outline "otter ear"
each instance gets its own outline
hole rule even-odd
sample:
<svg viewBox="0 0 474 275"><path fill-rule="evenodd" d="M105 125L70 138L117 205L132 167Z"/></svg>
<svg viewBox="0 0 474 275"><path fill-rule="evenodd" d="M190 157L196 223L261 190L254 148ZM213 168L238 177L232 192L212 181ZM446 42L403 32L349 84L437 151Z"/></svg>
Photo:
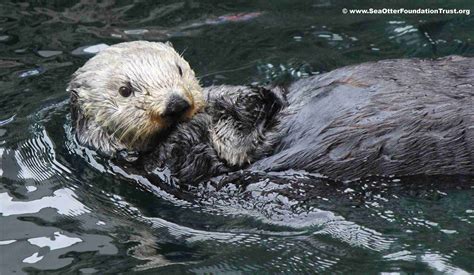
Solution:
<svg viewBox="0 0 474 275"><path fill-rule="evenodd" d="M174 48L172 43L170 41L166 41L165 44L173 48Z"/></svg>

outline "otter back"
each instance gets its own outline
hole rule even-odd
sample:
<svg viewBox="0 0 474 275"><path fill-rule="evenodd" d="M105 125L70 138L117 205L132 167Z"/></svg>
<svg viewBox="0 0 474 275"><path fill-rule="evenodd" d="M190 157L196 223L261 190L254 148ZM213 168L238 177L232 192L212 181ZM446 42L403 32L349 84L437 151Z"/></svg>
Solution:
<svg viewBox="0 0 474 275"><path fill-rule="evenodd" d="M324 74L295 82L289 87L288 98L289 107L285 111L280 120L279 131L285 134L273 155L255 163L252 168L270 171L278 171L290 169L299 169L320 173L335 179L349 180L370 175L407 175L422 174L433 175L474 174L474 59L453 56L433 61L413 59L389 60L346 67Z"/></svg>

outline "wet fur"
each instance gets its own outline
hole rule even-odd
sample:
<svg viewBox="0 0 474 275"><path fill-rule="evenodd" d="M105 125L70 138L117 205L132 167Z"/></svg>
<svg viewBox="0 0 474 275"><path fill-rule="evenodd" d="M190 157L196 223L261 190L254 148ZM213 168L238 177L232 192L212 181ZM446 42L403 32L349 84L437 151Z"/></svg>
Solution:
<svg viewBox="0 0 474 275"><path fill-rule="evenodd" d="M218 103L207 109L211 114L206 123L194 124L204 119L198 116L196 122L182 125L175 135L183 135L160 145L158 152L168 152L162 160L162 164L168 163L169 167L183 167L175 176L189 183L200 181L231 170L228 163L221 161L219 150L230 156L244 147L253 144L252 152L262 151L251 157L252 163L246 168L255 171L284 171L289 169L320 173L336 180L352 180L373 175L387 176L430 175L474 175L474 58L449 57L434 61L413 59L388 60L346 67L324 74L295 82L288 89L286 107L271 115L273 124L267 134L251 122L257 118L249 114L246 108L259 101L250 98L236 100L231 97L243 91L236 86L209 87L208 92L217 92ZM220 146L212 137L215 130L211 130L210 135L202 129L212 129L211 125L222 126L229 133L222 136L229 137L227 144ZM151 157L149 168L158 166ZM214 144L203 151L203 144ZM252 137L257 143L252 143L245 137ZM239 122L246 127L238 127ZM190 133L199 133L198 137Z"/></svg>
<svg viewBox="0 0 474 275"><path fill-rule="evenodd" d="M168 171L176 184L183 184L195 183L223 173L235 170L247 166L254 161L269 155L280 138L279 133L274 130L279 122L277 114L285 105L283 91L277 88L269 89L263 87L241 86L214 86L204 90L208 104L204 111L196 115L188 122L179 124L169 132L165 139L159 140L156 147L151 153L143 155L140 160L148 172L162 174Z"/></svg>
<svg viewBox="0 0 474 275"><path fill-rule="evenodd" d="M202 109L205 104L201 88L190 66L169 44L140 41L121 43L107 48L91 59L75 72L67 88L71 95L72 110L78 139L80 143L93 148L105 155L114 157L118 151L125 150L145 151L150 148L149 142L157 135L171 125L164 120L159 120L160 116L165 110L168 99L173 95L177 95L188 100L192 107L186 115L189 118ZM122 97L117 91L124 86L130 87L134 93L129 97Z"/></svg>
<svg viewBox="0 0 474 275"><path fill-rule="evenodd" d="M450 57L433 61L413 59L388 60L341 68L328 73L297 81L286 89L240 86L218 86L206 88L202 92L207 104L188 121L166 127L147 137L152 152L144 152L135 164L142 165L149 174L168 175L180 184L195 183L226 172L246 167L252 170L266 171L303 170L320 173L336 180L350 180L371 175L413 175L417 174L474 175L474 58ZM79 87L87 90L88 86L74 81L70 84L73 119L79 141L92 147L116 150L134 150L118 142L83 110L84 101L75 92Z"/></svg>
<svg viewBox="0 0 474 275"><path fill-rule="evenodd" d="M255 169L269 171L280 171L290 169L298 169L321 173L334 179L347 180L374 175L474 175L474 58L452 56L433 61L414 59L386 60L341 68L328 73L297 81L289 87L288 98L289 107L282 113L277 131L283 134L283 138L272 156L261 160L251 166Z"/></svg>

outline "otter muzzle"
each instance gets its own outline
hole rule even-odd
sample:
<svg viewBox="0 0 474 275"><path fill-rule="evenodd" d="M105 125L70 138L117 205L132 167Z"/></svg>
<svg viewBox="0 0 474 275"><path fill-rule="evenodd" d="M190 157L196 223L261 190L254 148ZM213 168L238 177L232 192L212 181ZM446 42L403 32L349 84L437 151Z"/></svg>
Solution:
<svg viewBox="0 0 474 275"><path fill-rule="evenodd" d="M189 102L185 99L177 95L172 95L174 96L171 96L167 103L166 108L162 115L164 118L173 119L177 119L181 117L188 111L191 106Z"/></svg>

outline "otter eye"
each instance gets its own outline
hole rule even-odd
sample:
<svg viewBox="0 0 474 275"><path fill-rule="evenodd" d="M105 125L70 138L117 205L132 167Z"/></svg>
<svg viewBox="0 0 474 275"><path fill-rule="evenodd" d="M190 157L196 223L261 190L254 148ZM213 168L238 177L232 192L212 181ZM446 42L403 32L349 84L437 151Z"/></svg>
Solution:
<svg viewBox="0 0 474 275"><path fill-rule="evenodd" d="M183 76L182 68L178 65L177 65L180 76Z"/></svg>
<svg viewBox="0 0 474 275"><path fill-rule="evenodd" d="M129 97L132 93L132 89L131 88L126 86L123 86L119 88L119 92L121 96L125 97Z"/></svg>

